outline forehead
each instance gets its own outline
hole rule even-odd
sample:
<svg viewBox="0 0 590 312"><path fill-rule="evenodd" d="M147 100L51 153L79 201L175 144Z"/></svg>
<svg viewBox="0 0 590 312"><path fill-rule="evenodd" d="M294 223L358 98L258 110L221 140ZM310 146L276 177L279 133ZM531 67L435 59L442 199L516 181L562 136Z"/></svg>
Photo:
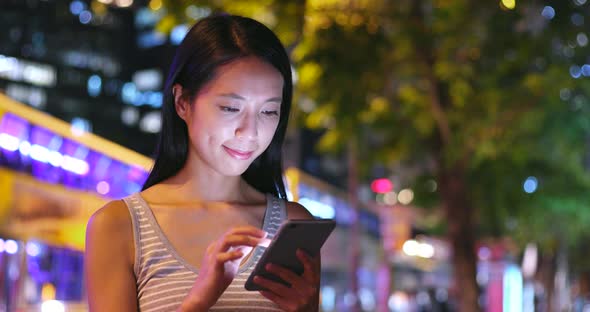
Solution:
<svg viewBox="0 0 590 312"><path fill-rule="evenodd" d="M219 67L216 71L215 77L205 85L199 94L202 95L214 95L220 93L234 93L244 97L250 97L254 98L260 96L265 97L272 96L279 97L282 95L283 83L283 79L281 74L274 66L255 57L244 57Z"/></svg>

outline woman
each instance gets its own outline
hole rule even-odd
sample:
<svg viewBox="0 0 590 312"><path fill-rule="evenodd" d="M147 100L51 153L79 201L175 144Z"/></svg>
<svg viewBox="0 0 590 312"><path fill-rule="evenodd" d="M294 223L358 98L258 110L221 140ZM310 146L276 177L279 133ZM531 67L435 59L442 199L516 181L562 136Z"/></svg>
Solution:
<svg viewBox="0 0 590 312"><path fill-rule="evenodd" d="M188 33L177 51L167 79L162 114L163 123L154 166L141 192L119 201L112 201L95 213L88 223L85 263L89 308L95 311L318 311L320 258L311 258L299 250L297 256L306 269L301 276L275 265L266 269L289 283L290 287L261 278L254 278L267 291L245 291L244 283L264 249L261 245L272 238L283 219L312 219L311 215L299 204L286 201L286 193L282 179L281 150L286 130L292 95L292 85L290 63L284 48L278 39L267 27L249 18L224 15L205 18L197 23Z"/></svg>

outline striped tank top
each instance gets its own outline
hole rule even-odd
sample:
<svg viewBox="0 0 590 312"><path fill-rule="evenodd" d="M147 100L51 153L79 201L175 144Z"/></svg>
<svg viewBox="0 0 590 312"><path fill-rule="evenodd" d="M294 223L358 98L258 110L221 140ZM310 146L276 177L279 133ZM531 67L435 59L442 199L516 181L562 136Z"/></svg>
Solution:
<svg viewBox="0 0 590 312"><path fill-rule="evenodd" d="M175 250L159 226L151 209L138 192L125 198L124 201L129 209L132 221L135 249L134 271L136 279L138 307L141 312L164 311L176 311L190 290L198 274L198 270L183 259ZM266 247L258 246L253 251L249 258L239 268L235 278L210 311L282 311L275 303L265 298L256 291L247 291L244 286L246 280L264 251ZM286 219L286 209L285 202L271 195L267 195L267 205L263 224L263 228L271 239L276 233L282 221Z"/></svg>

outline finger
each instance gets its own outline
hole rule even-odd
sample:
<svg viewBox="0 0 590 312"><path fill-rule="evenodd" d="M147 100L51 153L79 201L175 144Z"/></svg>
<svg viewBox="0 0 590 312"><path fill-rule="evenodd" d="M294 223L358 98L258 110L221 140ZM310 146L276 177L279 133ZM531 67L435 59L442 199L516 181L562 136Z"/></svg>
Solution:
<svg viewBox="0 0 590 312"><path fill-rule="evenodd" d="M299 248L296 252L297 257L303 265L304 269L303 273L303 277L307 282L312 283L317 283L318 278L318 273L316 269L317 266L315 265L314 260L316 259L312 259L307 253L300 249Z"/></svg>
<svg viewBox="0 0 590 312"><path fill-rule="evenodd" d="M262 238L245 235L231 235L229 236L225 236L222 241L218 244L219 251L223 252L227 251L230 247L237 246L245 246L256 247L262 239Z"/></svg>
<svg viewBox="0 0 590 312"><path fill-rule="evenodd" d="M218 263L226 263L224 262L240 259L245 254L240 250L236 250L228 252L220 253L216 255L216 259Z"/></svg>
<svg viewBox="0 0 590 312"><path fill-rule="evenodd" d="M291 303L287 300L284 299L286 298L281 297L270 291L259 291L260 294L266 298L277 304L281 310L288 311L293 311L294 307L292 303Z"/></svg>
<svg viewBox="0 0 590 312"><path fill-rule="evenodd" d="M281 283L277 282L264 278L260 276L255 276L253 280L254 283L283 298L289 298L293 296L298 294L289 287Z"/></svg>
<svg viewBox="0 0 590 312"><path fill-rule="evenodd" d="M238 226L240 227L235 227L226 232L225 236L230 235L249 235L262 238L267 236L267 232L259 228L252 226Z"/></svg>
<svg viewBox="0 0 590 312"><path fill-rule="evenodd" d="M280 278L291 285L292 288L296 289L300 289L304 288L307 283L307 281L292 271L288 269L275 264L267 264L265 267L266 271Z"/></svg>

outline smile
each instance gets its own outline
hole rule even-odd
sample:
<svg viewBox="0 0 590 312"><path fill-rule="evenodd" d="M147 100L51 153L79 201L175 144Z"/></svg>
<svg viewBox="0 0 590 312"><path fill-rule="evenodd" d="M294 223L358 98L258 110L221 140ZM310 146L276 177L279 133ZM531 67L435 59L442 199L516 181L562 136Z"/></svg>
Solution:
<svg viewBox="0 0 590 312"><path fill-rule="evenodd" d="M225 146L223 146L223 147L228 154L234 158L238 159L239 160L246 160L250 158L253 154L253 152L243 152L232 149Z"/></svg>

